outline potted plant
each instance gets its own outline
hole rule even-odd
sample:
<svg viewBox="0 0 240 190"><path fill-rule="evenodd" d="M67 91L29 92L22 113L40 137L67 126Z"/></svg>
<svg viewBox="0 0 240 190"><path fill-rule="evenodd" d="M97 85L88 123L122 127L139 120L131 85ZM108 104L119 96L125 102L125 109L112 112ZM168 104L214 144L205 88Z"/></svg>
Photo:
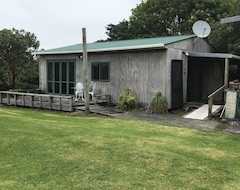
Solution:
<svg viewBox="0 0 240 190"><path fill-rule="evenodd" d="M240 89L240 84L238 79L234 79L236 80L229 82L229 87L232 88L236 89Z"/></svg>

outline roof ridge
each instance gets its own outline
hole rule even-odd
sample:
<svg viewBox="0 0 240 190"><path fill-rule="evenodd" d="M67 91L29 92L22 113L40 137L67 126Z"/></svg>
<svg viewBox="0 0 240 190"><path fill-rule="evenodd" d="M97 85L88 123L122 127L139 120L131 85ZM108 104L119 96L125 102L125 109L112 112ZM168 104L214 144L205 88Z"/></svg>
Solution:
<svg viewBox="0 0 240 190"><path fill-rule="evenodd" d="M161 48L159 49L165 48L164 46L169 44L174 43L191 38L195 37L197 35L191 34L187 35L166 36L160 37L147 38L133 39L122 40L110 41L106 41L87 43L88 52L114 51L124 50L137 49L138 49ZM35 52L35 54L59 54L64 53L62 54L71 53L81 53L82 51L82 45L83 44L79 43L78 44L61 47L52 49Z"/></svg>
<svg viewBox="0 0 240 190"><path fill-rule="evenodd" d="M170 38L185 37L193 37L197 35L193 34L185 34L187 35L183 35L167 36L155 37L143 38L139 38L129 39L119 40L105 41L101 41L97 42L99 41L94 42L86 43L88 44L99 43L103 43L110 42L108 43L115 42L123 42L132 41L147 40L159 39ZM83 43L77 43L79 44L75 44L77 45L81 45Z"/></svg>

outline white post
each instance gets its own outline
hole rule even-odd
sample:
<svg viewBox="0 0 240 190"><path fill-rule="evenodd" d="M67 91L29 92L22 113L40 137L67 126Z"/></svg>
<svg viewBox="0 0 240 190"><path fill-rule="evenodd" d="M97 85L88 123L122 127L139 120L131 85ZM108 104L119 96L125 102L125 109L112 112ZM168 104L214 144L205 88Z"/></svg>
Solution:
<svg viewBox="0 0 240 190"><path fill-rule="evenodd" d="M224 84L227 88L228 86L229 72L229 59L227 58L225 58L225 69L224 80Z"/></svg>
<svg viewBox="0 0 240 190"><path fill-rule="evenodd" d="M229 83L229 59L227 58L225 58L225 67L224 78L224 82L225 88L227 88ZM226 104L226 93L224 90L224 101Z"/></svg>

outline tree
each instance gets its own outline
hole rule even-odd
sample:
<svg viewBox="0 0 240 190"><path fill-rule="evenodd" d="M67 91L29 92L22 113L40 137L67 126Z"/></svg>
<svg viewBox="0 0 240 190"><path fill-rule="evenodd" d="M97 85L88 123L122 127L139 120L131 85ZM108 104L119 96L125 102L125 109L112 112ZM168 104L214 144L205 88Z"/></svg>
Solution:
<svg viewBox="0 0 240 190"><path fill-rule="evenodd" d="M214 44L220 43L218 38L218 34L221 27L219 23L220 19L228 16L232 16L235 8L239 0L175 0L171 1L167 0L147 0L136 6L136 8L132 9L132 14L129 19L129 21L124 20L118 24L114 25L110 24L106 26L107 32L105 33L109 36L108 41L114 40L139 38L156 37L188 34L192 34L192 25L198 20L205 20L212 26L212 30L216 30L209 39ZM230 48L223 47L217 46L224 49L222 51ZM239 40L239 34L235 34L234 37L238 36ZM220 31L224 32L225 28Z"/></svg>
<svg viewBox="0 0 240 190"><path fill-rule="evenodd" d="M222 24L222 25L218 22L212 24L212 33L209 38L210 42L219 50L224 51L231 52L231 53L239 55L240 53L240 32L239 34L240 28L240 22L236 22L227 24ZM240 1L238 1L233 8L233 10L229 16L231 16L240 15Z"/></svg>
<svg viewBox="0 0 240 190"><path fill-rule="evenodd" d="M13 28L12 30L4 29L0 31L0 88L4 89L20 87L25 83L31 84L38 75L38 69L37 62L34 58L32 54L33 51L37 50L40 44L36 37L33 33L27 32L23 30L18 30Z"/></svg>
<svg viewBox="0 0 240 190"><path fill-rule="evenodd" d="M127 30L131 29L129 27L129 21L125 20L122 21L118 23L120 24L115 25L111 24L110 24L105 28L109 31L107 32L106 32L109 37L109 40L122 40L127 39L134 38L134 36L132 36L130 31Z"/></svg>

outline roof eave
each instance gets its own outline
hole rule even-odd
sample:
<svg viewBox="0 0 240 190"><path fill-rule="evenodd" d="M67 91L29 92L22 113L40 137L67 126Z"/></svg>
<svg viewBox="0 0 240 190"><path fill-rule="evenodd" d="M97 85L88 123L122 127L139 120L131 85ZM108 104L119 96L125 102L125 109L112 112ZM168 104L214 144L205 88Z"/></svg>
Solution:
<svg viewBox="0 0 240 190"><path fill-rule="evenodd" d="M233 54L233 59L237 59L240 60L240 56L234 55Z"/></svg>
<svg viewBox="0 0 240 190"><path fill-rule="evenodd" d="M87 52L90 53L104 52L119 51L135 50L148 49L166 49L164 44L161 43L159 44L142 45L136 46L118 47L106 48L92 49L88 49ZM65 54L76 54L83 53L83 51L81 50L75 50L71 51L45 51L33 52L34 55L48 55Z"/></svg>
<svg viewBox="0 0 240 190"><path fill-rule="evenodd" d="M188 51L183 52L187 55L185 56L194 57L199 57L214 58L225 58L236 59L240 60L240 56L235 55L226 53L206 53L202 52Z"/></svg>

